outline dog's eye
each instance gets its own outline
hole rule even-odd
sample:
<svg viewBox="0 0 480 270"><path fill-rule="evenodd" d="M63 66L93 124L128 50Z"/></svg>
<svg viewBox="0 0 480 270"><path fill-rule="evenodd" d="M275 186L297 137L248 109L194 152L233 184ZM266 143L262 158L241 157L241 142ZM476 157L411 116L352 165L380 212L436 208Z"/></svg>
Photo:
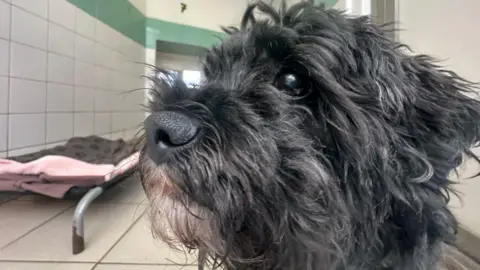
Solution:
<svg viewBox="0 0 480 270"><path fill-rule="evenodd" d="M291 95L295 96L302 97L308 94L302 82L298 77L293 74L289 73L290 74L284 74L278 77L276 83L279 88L284 90L288 92Z"/></svg>

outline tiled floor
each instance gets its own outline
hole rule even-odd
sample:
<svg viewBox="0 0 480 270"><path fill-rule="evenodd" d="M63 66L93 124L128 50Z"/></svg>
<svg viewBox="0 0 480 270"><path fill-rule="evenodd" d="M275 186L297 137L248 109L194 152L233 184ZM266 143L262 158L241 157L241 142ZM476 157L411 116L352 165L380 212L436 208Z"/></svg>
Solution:
<svg viewBox="0 0 480 270"><path fill-rule="evenodd" d="M125 181L96 200L87 211L85 222L86 248L83 253L76 255L71 254L71 222L76 201L63 201L48 199L44 197L26 196L4 203L0 205L0 270L154 270L197 269L195 257L171 250L163 244L153 239L149 227L148 221L145 214L146 204L143 191L137 177L130 180Z"/></svg>

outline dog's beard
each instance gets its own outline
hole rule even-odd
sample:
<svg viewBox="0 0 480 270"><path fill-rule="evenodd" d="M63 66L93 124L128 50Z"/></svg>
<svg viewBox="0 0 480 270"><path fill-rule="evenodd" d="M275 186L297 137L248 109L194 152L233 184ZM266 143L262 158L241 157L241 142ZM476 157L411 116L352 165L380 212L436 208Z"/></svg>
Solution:
<svg viewBox="0 0 480 270"><path fill-rule="evenodd" d="M189 253L198 252L199 247L209 251L209 258L217 258L226 256L227 244L219 233L221 232L217 218L208 208L200 205L191 197L186 194L175 184L175 182L188 181L177 177L175 181L170 176L175 174L172 169L164 165L159 166L144 156L141 163L142 182L149 201L148 216L150 220L151 228L154 237L160 240L171 248L178 251ZM249 260L230 254L232 258L236 257L237 261L252 262L261 260ZM217 267L223 263L223 260L214 259L210 264Z"/></svg>
<svg viewBox="0 0 480 270"><path fill-rule="evenodd" d="M210 214L206 209L193 202L185 201L189 197L182 196L183 192L176 187L172 181L168 173L168 168L154 164L150 159L145 159L141 162L142 180L150 206L148 213L150 218L154 235L173 248L177 249L185 246L190 249L198 248L198 239L207 240L213 236L213 232L209 228L208 223Z"/></svg>

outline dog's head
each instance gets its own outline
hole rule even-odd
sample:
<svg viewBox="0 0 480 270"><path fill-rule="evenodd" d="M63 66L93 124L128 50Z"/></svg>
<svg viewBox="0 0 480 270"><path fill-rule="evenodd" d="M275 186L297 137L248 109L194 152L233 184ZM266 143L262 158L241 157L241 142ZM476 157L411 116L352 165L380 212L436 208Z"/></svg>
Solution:
<svg viewBox="0 0 480 270"><path fill-rule="evenodd" d="M365 17L353 18L338 11L304 2L278 10L261 2L248 7L239 29L227 28L230 37L208 51L203 64L204 82L193 89L171 74L163 70L155 77L149 107L152 114L145 120L146 142L141 158L142 181L150 201L153 231L171 245L181 244L190 248L205 247L212 258L222 258L231 263L259 264L261 269L295 269L300 265L328 266L335 270L335 265L357 263L357 267L382 262L387 256L404 256L404 251L427 245L453 233L455 221L446 207L449 188L448 173L459 164L462 156L478 140L480 113L479 103L463 94L471 90L471 85L453 73L440 70L429 57L408 55L405 48L391 41ZM255 19L254 9L262 11L264 19Z"/></svg>

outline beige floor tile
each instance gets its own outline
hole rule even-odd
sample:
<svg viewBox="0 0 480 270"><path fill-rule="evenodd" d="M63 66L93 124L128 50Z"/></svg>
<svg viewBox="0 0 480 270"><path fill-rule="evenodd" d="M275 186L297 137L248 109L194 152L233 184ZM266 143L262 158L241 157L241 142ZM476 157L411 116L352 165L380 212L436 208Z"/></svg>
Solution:
<svg viewBox="0 0 480 270"><path fill-rule="evenodd" d="M49 263L27 262L0 262L0 269L5 270L89 270L95 267L93 263L88 264L82 263Z"/></svg>
<svg viewBox="0 0 480 270"><path fill-rule="evenodd" d="M134 226L117 244L107 255L101 262L116 263L134 263L157 264L180 264L184 265L191 264L196 262L196 255L186 255L182 252L172 250L158 240L153 239L150 229L149 223L145 215L134 225Z"/></svg>
<svg viewBox="0 0 480 270"><path fill-rule="evenodd" d="M138 173L121 182L118 185L111 189L106 191L104 194L94 201L94 203L126 203L135 204L142 203L145 199L145 194L141 185L140 179Z"/></svg>
<svg viewBox="0 0 480 270"><path fill-rule="evenodd" d="M97 205L91 205L87 211L85 221L86 248L83 253L76 255L71 254L71 240L73 209L65 212L36 230L30 233L21 239L10 245L0 251L0 260L32 261L51 261L62 262L66 261L87 262L97 262L131 226L136 219L144 212L143 206L124 204L113 205L113 204Z"/></svg>
<svg viewBox="0 0 480 270"><path fill-rule="evenodd" d="M68 208L72 207L72 203L64 201L46 199L44 200L18 201L19 200L10 201L0 206L0 229L1 233L0 242L0 249L43 223L47 221Z"/></svg>
<svg viewBox="0 0 480 270"><path fill-rule="evenodd" d="M96 270L195 270L199 268L196 266L187 266L165 265L142 265L128 264L130 265L122 264L99 264L98 266L93 269Z"/></svg>

